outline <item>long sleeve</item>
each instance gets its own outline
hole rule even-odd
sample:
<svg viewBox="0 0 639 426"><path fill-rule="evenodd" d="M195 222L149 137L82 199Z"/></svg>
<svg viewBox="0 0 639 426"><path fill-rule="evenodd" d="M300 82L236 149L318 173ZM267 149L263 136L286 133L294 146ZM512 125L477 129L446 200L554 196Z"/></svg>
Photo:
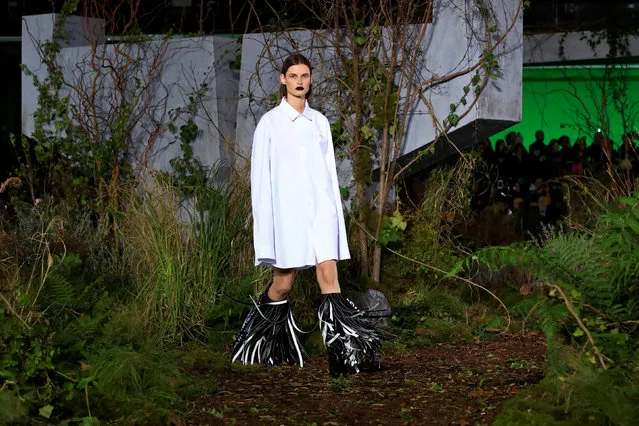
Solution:
<svg viewBox="0 0 639 426"><path fill-rule="evenodd" d="M339 234L338 236L339 254L339 260L349 259L350 255L345 225L344 214L342 203L336 164L335 155L330 125L327 119L325 122L325 131L327 142L327 147L325 156L325 160L331 179L333 194L337 210L339 227L338 225Z"/></svg>
<svg viewBox="0 0 639 426"><path fill-rule="evenodd" d="M251 158L251 193L253 216L254 244L256 264L265 263L275 263L274 221L273 212L270 148L271 141L268 121L263 118L258 124L254 134Z"/></svg>

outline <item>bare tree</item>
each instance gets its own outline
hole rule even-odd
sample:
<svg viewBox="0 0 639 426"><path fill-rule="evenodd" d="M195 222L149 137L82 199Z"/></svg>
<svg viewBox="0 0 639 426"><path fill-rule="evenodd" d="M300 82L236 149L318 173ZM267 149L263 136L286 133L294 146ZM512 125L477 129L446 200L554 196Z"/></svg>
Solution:
<svg viewBox="0 0 639 426"><path fill-rule="evenodd" d="M153 39L141 33L139 27L141 0L118 0L114 2L86 0L77 11L78 1L66 1L62 11L62 19L57 21L53 41L40 45L39 54L49 73L45 79L35 81L39 94L39 109L34 113L36 149L42 164L50 164L50 180L57 182L50 188L65 191L61 196L69 198L81 197L103 216L105 229L117 231L117 217L122 208L121 193L139 181L156 155L171 146L169 129L178 135L173 138L192 138L198 130L192 123L197 115L211 122L203 102L207 94L207 83L213 72L213 64L206 70L198 70L179 60L187 55L201 57L202 52L208 53L200 38L181 40L179 46L171 43L168 35ZM65 20L75 12L83 17L84 36L88 37L86 46L67 50L62 49L65 38L75 36L66 32ZM167 81L165 75L169 66L180 67L178 81ZM182 155L179 148L170 148L177 156ZM102 31L94 31L97 25Z"/></svg>
<svg viewBox="0 0 639 426"><path fill-rule="evenodd" d="M429 116L435 130L432 138L435 142L446 140L448 132L464 121L477 104L488 81L499 78L500 68L496 51L520 20L523 3L518 1L515 8L499 1L415 0L315 0L311 2L293 1L289 2L306 8L308 22L317 27L309 29L290 25L281 15L275 33L264 36L262 56L272 63L270 70L277 69L285 51L311 51L314 64L321 74L321 84L313 89L321 98L322 109L333 122L333 138L335 143L342 146L352 169L354 191L353 218L357 225L357 254L362 275L380 280L383 235L391 196L395 184L412 166L430 152L436 144L432 143L406 160L406 143L411 123L419 109ZM463 28L457 28L465 37L466 45L453 47L462 53L457 64L441 72L428 56L427 46L444 41L432 39L433 20L445 8L452 8L462 17ZM433 99L438 91L457 87L459 91L455 101L443 110ZM259 80L265 94L272 90L265 81L271 77L258 64L254 78ZM252 92L245 95L255 99Z"/></svg>

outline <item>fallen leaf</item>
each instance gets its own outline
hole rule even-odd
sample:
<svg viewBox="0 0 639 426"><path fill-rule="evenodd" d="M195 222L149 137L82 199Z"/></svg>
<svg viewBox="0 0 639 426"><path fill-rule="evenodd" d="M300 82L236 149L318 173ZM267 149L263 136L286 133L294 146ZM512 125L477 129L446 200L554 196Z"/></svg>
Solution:
<svg viewBox="0 0 639 426"><path fill-rule="evenodd" d="M486 328L485 331L491 333L499 333L502 331L498 328Z"/></svg>
<svg viewBox="0 0 639 426"><path fill-rule="evenodd" d="M468 426L471 424L464 418L462 418L456 423L460 426Z"/></svg>

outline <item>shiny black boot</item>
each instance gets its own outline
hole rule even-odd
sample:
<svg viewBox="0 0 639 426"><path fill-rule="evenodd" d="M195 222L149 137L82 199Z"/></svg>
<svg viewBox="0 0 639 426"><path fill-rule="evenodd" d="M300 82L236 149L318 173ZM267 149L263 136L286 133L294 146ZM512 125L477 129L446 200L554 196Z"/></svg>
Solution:
<svg viewBox="0 0 639 426"><path fill-rule="evenodd" d="M254 305L247 316L240 331L237 336L231 355L231 361L246 364L258 364L262 363L268 366L276 366L284 363L293 364L297 362L303 368L302 346L298 337L299 329L293 316L287 299L280 301L273 301L267 296L267 289L260 297L258 302L254 301Z"/></svg>
<svg viewBox="0 0 639 426"><path fill-rule="evenodd" d="M344 376L359 373L361 370L379 368L381 353L381 341L389 338L366 316L366 312L359 310L352 300L341 293L322 294L318 299L318 310L319 324L325 346L327 349L329 361L329 371L332 377Z"/></svg>

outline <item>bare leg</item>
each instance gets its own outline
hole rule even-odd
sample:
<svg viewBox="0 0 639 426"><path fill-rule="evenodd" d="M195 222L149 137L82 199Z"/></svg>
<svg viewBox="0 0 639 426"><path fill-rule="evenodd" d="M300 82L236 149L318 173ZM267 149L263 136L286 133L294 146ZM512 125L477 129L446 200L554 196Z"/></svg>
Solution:
<svg viewBox="0 0 639 426"><path fill-rule="evenodd" d="M273 266L273 283L267 294L270 299L274 301L279 301L285 299L289 293L291 291L295 275L295 269L281 269Z"/></svg>
<svg viewBox="0 0 639 426"><path fill-rule="evenodd" d="M340 293L341 291L339 283L336 262L335 260L327 260L316 265L316 270L317 280L322 294L335 293Z"/></svg>

